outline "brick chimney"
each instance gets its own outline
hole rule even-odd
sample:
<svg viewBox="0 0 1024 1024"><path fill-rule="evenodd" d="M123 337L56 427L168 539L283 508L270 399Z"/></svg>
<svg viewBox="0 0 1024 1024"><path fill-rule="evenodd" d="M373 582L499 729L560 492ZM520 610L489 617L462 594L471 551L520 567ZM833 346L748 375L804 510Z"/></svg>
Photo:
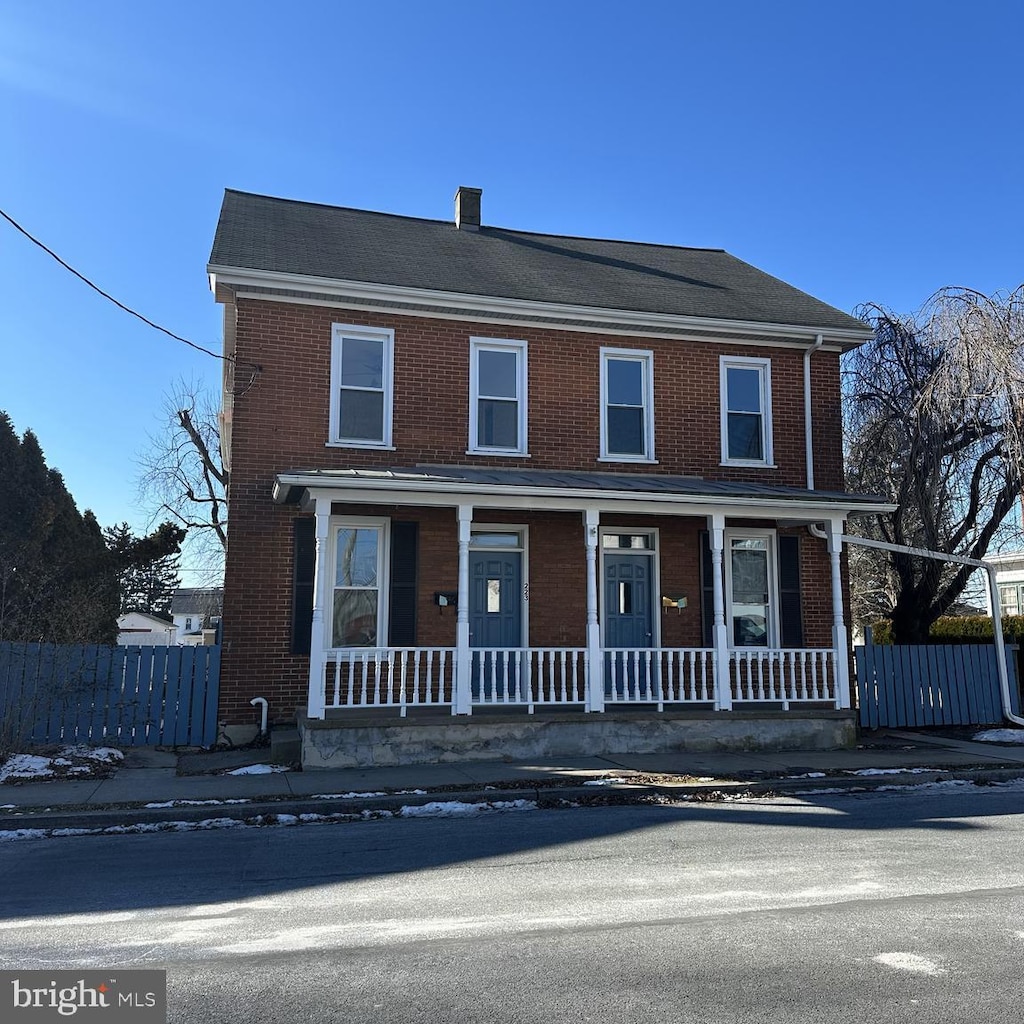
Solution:
<svg viewBox="0 0 1024 1024"><path fill-rule="evenodd" d="M481 223L481 189L459 186L455 196L455 223L458 230L478 231Z"/></svg>

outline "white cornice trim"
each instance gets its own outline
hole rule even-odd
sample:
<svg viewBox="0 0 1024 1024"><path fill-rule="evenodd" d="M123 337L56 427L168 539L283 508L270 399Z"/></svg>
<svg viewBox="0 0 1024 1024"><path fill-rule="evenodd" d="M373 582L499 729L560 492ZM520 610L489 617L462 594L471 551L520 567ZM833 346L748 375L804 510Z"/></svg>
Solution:
<svg viewBox="0 0 1024 1024"><path fill-rule="evenodd" d="M571 304L551 303L333 279L266 271L254 271L211 264L208 268L211 290L216 291L218 285L244 290L255 288L288 288L367 300L382 304L401 303L440 307L456 306L471 311L521 317L535 316L573 320L577 319L641 328L665 328L713 331L724 334L751 333L789 339L813 340L819 335L845 347L860 344L873 336L872 330L827 328L674 315L626 310L617 310Z"/></svg>
<svg viewBox="0 0 1024 1024"><path fill-rule="evenodd" d="M273 485L273 500L279 504L286 503L291 488L301 488L353 502L397 501L399 494L403 496L400 503L451 506L462 503L485 507L539 507L572 511L598 507L602 509L678 515L706 515L709 510L721 509L735 515L801 518L798 510L803 509L809 521L825 512L848 514L866 514L892 511L896 506L886 503L843 502L832 499L799 503L795 498L762 498L746 496L695 495L661 492L620 491L606 489L549 487L538 485L479 483L434 479L331 477L315 474L278 474Z"/></svg>

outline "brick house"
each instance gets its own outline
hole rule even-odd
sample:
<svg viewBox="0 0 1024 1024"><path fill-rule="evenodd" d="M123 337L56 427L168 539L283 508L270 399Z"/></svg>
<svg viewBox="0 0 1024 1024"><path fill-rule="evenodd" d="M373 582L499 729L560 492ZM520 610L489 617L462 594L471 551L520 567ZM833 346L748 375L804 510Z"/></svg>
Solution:
<svg viewBox="0 0 1024 1024"><path fill-rule="evenodd" d="M480 190L460 188L453 222L419 219L226 191L208 270L216 299L223 304L226 364L222 436L231 476L220 717L236 737L252 727L251 697L267 697L273 721L299 720L312 764L454 757L471 724L475 756L649 742L652 749L735 742L753 745L847 742L852 732L841 532L848 516L889 507L843 491L839 363L841 353L871 337L864 324L722 251L527 233L482 225ZM399 751L401 735L423 738L418 754ZM549 739L523 741L525 725ZM823 525L826 541L809 534L808 524ZM640 741L639 720L656 739Z"/></svg>

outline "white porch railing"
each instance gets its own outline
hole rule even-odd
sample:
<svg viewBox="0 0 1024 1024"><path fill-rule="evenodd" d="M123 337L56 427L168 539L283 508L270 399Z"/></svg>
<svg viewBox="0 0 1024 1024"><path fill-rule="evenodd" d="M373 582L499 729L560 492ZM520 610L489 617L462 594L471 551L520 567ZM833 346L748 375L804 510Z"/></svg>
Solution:
<svg viewBox="0 0 1024 1024"><path fill-rule="evenodd" d="M411 648L353 648L331 651L326 654L325 687L325 710L358 707L398 707L403 717L409 707L432 706L450 706L453 702L455 649L442 647Z"/></svg>
<svg viewBox="0 0 1024 1024"><path fill-rule="evenodd" d="M829 648L809 649L742 649L729 651L729 675L733 702L775 702L787 709L791 703L812 702L831 702L838 708L840 704L836 673L835 652Z"/></svg>
<svg viewBox="0 0 1024 1024"><path fill-rule="evenodd" d="M472 648L471 653L471 705L522 705L532 714L536 705L562 705L585 704L587 697L588 662L585 648Z"/></svg>
<svg viewBox="0 0 1024 1024"><path fill-rule="evenodd" d="M605 702L614 704L637 703L654 703L661 711L665 704L688 703L715 704L715 651L709 648L656 648L634 649L610 648L603 651L605 679Z"/></svg>

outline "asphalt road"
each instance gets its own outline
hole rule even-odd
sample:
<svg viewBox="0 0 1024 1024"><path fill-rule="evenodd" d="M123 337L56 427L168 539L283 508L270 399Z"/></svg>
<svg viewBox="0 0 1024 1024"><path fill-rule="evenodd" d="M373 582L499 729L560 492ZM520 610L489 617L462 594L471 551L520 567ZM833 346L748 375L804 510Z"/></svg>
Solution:
<svg viewBox="0 0 1024 1024"><path fill-rule="evenodd" d="M0 845L0 959L3 967L166 967L172 1022L538 1022L925 1022L1020 1022L1024 1014L1024 792L969 787L965 792L808 797L806 802L704 804L680 808L624 807L494 814L468 819L425 819L133 836L35 840Z"/></svg>

